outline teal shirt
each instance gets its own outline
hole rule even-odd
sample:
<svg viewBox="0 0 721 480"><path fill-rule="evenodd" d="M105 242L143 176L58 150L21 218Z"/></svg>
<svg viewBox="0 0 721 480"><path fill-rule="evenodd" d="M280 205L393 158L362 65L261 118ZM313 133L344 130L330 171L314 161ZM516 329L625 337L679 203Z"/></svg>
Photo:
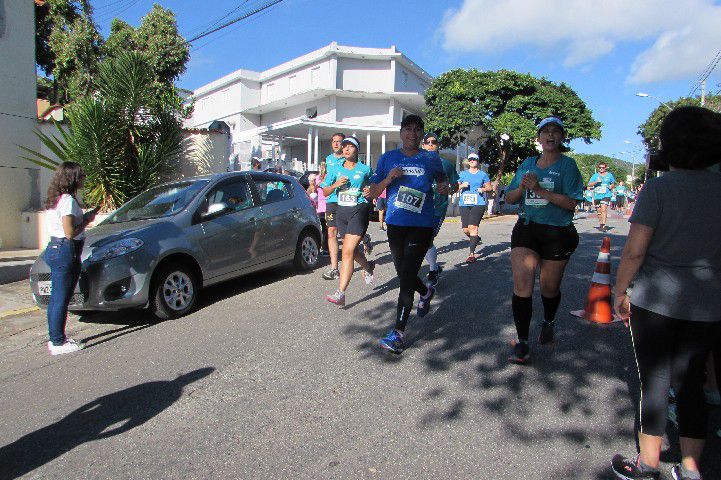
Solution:
<svg viewBox="0 0 721 480"><path fill-rule="evenodd" d="M354 168L349 170L343 166L344 162L340 162L331 172L329 171L321 185L323 188L328 187L334 184L338 178L343 176L348 177L349 181L345 185L335 189L333 193L339 206L353 206L364 203L368 203L368 200L362 196L362 189L370 184L369 180L372 174L372 169L364 164L357 162Z"/></svg>
<svg viewBox="0 0 721 480"><path fill-rule="evenodd" d="M542 188L565 195L578 201L583 201L584 184L582 177L575 160L562 154L557 162L547 168L539 168L536 164L539 157L530 157L522 163L508 188L509 192L519 187L524 174L531 172L536 174ZM565 226L571 224L574 212L563 209L530 192L526 191L519 201L519 217L525 219L526 223L531 221L536 223L557 226Z"/></svg>
<svg viewBox="0 0 721 480"><path fill-rule="evenodd" d="M329 154L325 159L326 167L326 178L331 175L336 168L344 163L345 159L344 157L336 157L334 153ZM338 199L335 190L331 195L326 198L326 203L337 203Z"/></svg>
<svg viewBox="0 0 721 480"><path fill-rule="evenodd" d="M434 197L434 215L438 218L443 217L446 213L448 207L449 197L448 195L442 195L437 192L437 185L434 181L433 187ZM448 183L456 186L459 180L459 175L452 163L445 159L441 159L443 169L448 179Z"/></svg>

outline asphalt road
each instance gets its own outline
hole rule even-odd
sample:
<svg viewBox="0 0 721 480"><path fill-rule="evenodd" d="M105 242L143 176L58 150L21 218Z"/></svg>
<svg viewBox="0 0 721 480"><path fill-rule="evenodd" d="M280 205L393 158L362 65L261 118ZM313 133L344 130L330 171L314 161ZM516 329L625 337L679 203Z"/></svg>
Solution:
<svg viewBox="0 0 721 480"><path fill-rule="evenodd" d="M444 271L429 317L410 317L408 350L400 357L381 353L376 342L392 325L397 289L384 233L371 226L378 266L376 286L367 288L356 274L347 295L348 308L339 310L322 299L337 286L320 278L321 270L299 276L286 266L205 290L198 310L183 319L158 323L140 312L97 315L71 320L70 332L89 343L86 351L50 358L44 347L45 331L40 312L19 321L28 326L0 339L3 366L0 375L0 478L188 478L372 478L607 479L610 457L617 452L633 455L637 379L629 336L620 323L603 328L570 316L567 311L582 307L602 236L593 228L594 218L577 222L582 242L568 267L559 314L557 341L553 347L532 347L532 363L524 368L507 362L514 331L511 316L510 233L514 218L485 220L481 227L483 259L472 266L463 264L467 251L458 223L446 222L437 242ZM704 464L706 479L721 478L721 440L710 442ZM610 221L614 271L628 227L625 219L615 218ZM674 462L678 454L674 443L663 458ZM541 320L542 305L536 295L534 319ZM669 479L671 463L664 463L664 478Z"/></svg>

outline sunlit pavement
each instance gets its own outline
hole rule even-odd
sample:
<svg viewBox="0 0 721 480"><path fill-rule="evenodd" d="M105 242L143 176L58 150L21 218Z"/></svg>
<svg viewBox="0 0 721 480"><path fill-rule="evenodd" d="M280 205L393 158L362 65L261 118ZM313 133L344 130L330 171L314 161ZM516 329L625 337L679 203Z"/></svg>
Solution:
<svg viewBox="0 0 721 480"><path fill-rule="evenodd" d="M158 323L142 312L100 314L70 321L70 332L89 346L77 354L51 358L45 348L45 329L42 311L2 320L4 326L23 325L0 336L3 367L0 377L0 477L78 478L376 478L610 479L608 464L613 453L633 454L637 377L628 333L620 323L601 328L567 314L582 307L602 237L594 214L577 222L582 241L566 272L555 346L540 348L533 341L531 364L525 368L507 363L513 331L511 316L510 232L515 219L511 216L486 220L481 225L481 261L466 266L467 247L457 222L445 223L437 242L444 271L429 317L409 320L409 348L401 357L381 353L376 343L392 324L398 287L383 231L371 224L377 262L376 285L368 288L357 273L347 294L347 309L340 310L323 299L338 286L319 277L322 269L297 277L289 265L204 290L198 310L183 319ZM609 223L614 273L628 227L626 220L612 214ZM713 440L707 447L706 478L721 478L721 440ZM533 305L536 323L543 317L538 294ZM675 440L664 460L672 463L677 456ZM664 478L669 479L671 463L664 463ZM712 420L719 423L718 408Z"/></svg>

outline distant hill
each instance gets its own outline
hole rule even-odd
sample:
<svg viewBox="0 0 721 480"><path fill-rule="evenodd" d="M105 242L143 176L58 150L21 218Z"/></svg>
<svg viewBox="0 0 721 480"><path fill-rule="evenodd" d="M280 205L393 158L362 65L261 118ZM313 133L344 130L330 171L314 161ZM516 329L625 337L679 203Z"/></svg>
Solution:
<svg viewBox="0 0 721 480"><path fill-rule="evenodd" d="M575 159L584 180L587 183L595 171L596 165L602 162L606 162L611 172L618 181L623 180L625 181L627 176L631 174L632 170L632 163L616 158L604 155L596 154L586 154L575 152L567 152L566 155ZM646 165L636 164L635 170L636 178L643 178L643 173Z"/></svg>

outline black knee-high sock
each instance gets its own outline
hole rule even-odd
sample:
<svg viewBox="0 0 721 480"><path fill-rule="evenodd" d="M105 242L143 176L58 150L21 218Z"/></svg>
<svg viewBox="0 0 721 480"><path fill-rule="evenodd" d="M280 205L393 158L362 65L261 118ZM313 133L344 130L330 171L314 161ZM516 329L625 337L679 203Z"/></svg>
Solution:
<svg viewBox="0 0 721 480"><path fill-rule="evenodd" d="M560 293L555 297L550 298L542 295L541 297L544 308L544 318L545 322L549 323L553 323L560 303L561 297Z"/></svg>
<svg viewBox="0 0 721 480"><path fill-rule="evenodd" d="M519 341L528 341L530 325L532 316L532 297L520 297L513 293L512 302L512 306L514 321L516 328Z"/></svg>
<svg viewBox="0 0 721 480"><path fill-rule="evenodd" d="M476 248L479 241L479 236L475 235L474 237L473 235L469 237L470 243L470 253L472 254L474 253Z"/></svg>

